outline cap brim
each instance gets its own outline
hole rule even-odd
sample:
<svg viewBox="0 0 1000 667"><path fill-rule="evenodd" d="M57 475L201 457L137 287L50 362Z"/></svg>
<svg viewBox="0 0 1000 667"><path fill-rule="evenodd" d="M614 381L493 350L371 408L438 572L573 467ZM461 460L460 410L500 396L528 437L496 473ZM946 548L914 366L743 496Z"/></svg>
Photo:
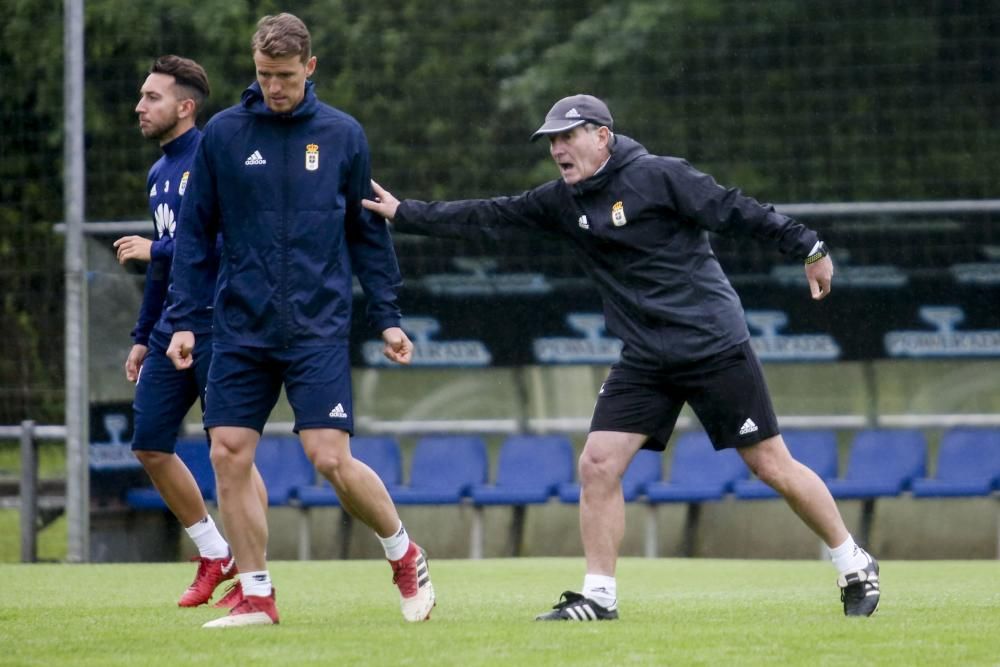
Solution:
<svg viewBox="0 0 1000 667"><path fill-rule="evenodd" d="M558 120L548 121L532 134L529 141L534 141L540 136L544 135L561 133L584 124L588 121L584 119L578 119L570 121L560 119Z"/></svg>

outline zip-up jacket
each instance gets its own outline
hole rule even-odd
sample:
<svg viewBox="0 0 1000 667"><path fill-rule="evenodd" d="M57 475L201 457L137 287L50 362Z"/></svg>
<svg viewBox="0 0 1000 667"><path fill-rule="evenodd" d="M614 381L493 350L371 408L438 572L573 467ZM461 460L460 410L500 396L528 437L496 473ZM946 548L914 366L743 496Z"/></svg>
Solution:
<svg viewBox="0 0 1000 667"><path fill-rule="evenodd" d="M257 82L244 91L241 104L220 112L206 125L183 206L174 262L175 302L168 313L175 330L187 330L196 309L215 301L214 341L263 348L348 343L352 304L352 267L367 295L369 323L378 331L399 325L400 315L396 300L401 277L386 223L361 207L361 198L371 197L369 146L360 124L350 116L317 100L312 83L307 81L304 100L290 113L273 113L266 105ZM208 279L208 260L215 233L222 233L223 245L218 282Z"/></svg>
<svg viewBox="0 0 1000 667"><path fill-rule="evenodd" d="M502 242L515 229L541 230L569 241L584 269L594 280L601 297L608 332L623 340L622 362L645 368L663 368L698 361L750 339L741 303L711 248L708 232L749 237L771 243L784 253L804 260L818 239L813 231L734 189L727 189L680 158L650 155L642 145L627 137L617 134L610 159L595 175L571 186L557 179L517 196L447 202L402 201L392 222L398 232L471 238L484 237Z"/></svg>
<svg viewBox="0 0 1000 667"><path fill-rule="evenodd" d="M135 344L147 345L151 332L154 328L168 334L172 333L165 316L173 253L175 229L183 198L189 181L191 168L201 137L201 132L196 128L192 128L182 135L162 146L163 155L150 168L147 179L149 209L153 222L153 242L151 246L151 259L147 267L143 297L136 325L131 334ZM202 309L193 313L191 320L192 332L205 333L211 330L211 309Z"/></svg>

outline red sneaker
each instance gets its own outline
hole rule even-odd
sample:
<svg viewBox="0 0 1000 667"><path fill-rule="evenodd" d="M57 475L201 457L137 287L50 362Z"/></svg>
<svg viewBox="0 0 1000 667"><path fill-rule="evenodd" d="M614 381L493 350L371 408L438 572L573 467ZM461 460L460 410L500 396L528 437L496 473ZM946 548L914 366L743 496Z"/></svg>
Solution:
<svg viewBox="0 0 1000 667"><path fill-rule="evenodd" d="M224 558L213 559L204 557L195 557L191 559L199 562L197 573L193 582L178 601L178 605L182 607L194 607L207 603L217 586L223 582L234 577L238 571L232 554Z"/></svg>
<svg viewBox="0 0 1000 667"><path fill-rule="evenodd" d="M243 593L241 583L238 579L229 585L223 596L213 604L213 607L231 609L235 607L239 602L243 600Z"/></svg>
<svg viewBox="0 0 1000 667"><path fill-rule="evenodd" d="M393 583L398 587L401 596L400 605L405 620L412 622L421 621L429 619L431 611L436 603L434 590L429 577L429 570L424 550L412 541L406 553L401 559L390 562L393 572Z"/></svg>
<svg viewBox="0 0 1000 667"><path fill-rule="evenodd" d="M246 596L224 617L206 623L201 627L208 628L216 628L252 625L271 625L280 623L275 603L275 591L273 587L270 596Z"/></svg>

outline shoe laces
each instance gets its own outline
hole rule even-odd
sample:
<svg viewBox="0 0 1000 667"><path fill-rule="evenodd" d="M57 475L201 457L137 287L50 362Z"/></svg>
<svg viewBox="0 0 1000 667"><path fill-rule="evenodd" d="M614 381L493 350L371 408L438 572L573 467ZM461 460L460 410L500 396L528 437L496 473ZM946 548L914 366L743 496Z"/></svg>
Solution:
<svg viewBox="0 0 1000 667"><path fill-rule="evenodd" d="M190 561L197 561L199 564L195 579L196 582L207 577L211 561L209 558L198 556L190 557Z"/></svg>
<svg viewBox="0 0 1000 667"><path fill-rule="evenodd" d="M237 593L237 592L241 587L241 583L239 580L235 580L228 585L223 595L220 599L220 602L224 600Z"/></svg>
<svg viewBox="0 0 1000 667"><path fill-rule="evenodd" d="M244 597L238 604L234 606L230 612L230 615L237 615L249 613L256 611L251 601Z"/></svg>
<svg viewBox="0 0 1000 667"><path fill-rule="evenodd" d="M586 599L583 595L572 591L566 591L561 594L560 599L553 607L553 609L560 610L564 609L575 604L578 604L582 602Z"/></svg>
<svg viewBox="0 0 1000 667"><path fill-rule="evenodd" d="M416 574L416 558L404 558L397 561L391 561L391 565L393 570L393 584L397 586L404 597L412 597L416 595L418 591L418 582Z"/></svg>

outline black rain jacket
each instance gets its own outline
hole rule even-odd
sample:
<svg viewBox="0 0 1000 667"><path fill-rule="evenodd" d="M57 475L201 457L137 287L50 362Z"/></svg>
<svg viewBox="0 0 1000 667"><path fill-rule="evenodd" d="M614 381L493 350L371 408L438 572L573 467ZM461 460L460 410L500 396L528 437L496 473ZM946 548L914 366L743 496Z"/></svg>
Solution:
<svg viewBox="0 0 1000 667"><path fill-rule="evenodd" d="M582 266L594 280L602 298L607 331L623 341L622 363L647 369L670 368L707 358L750 339L740 299L725 275L709 243L709 232L753 238L773 244L783 253L804 260L818 239L815 232L734 189L725 188L680 158L650 155L637 141L617 134L610 159L598 173L572 186L556 179L517 196L446 202L402 201L393 222L397 232L461 238L487 238L502 242L514 230L541 230L570 242Z"/></svg>

